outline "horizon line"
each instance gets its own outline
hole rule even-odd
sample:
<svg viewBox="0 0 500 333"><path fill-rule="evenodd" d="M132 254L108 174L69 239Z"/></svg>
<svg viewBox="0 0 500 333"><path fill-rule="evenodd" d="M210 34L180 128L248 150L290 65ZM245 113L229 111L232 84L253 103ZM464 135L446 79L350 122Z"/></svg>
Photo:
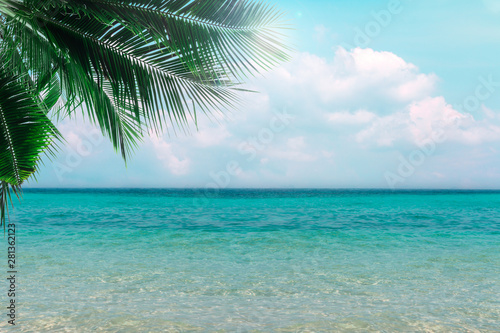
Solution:
<svg viewBox="0 0 500 333"><path fill-rule="evenodd" d="M134 189L137 190L196 190L209 191L240 190L354 190L377 191L394 191L392 192L401 191L500 191L500 188L398 188L394 189L388 188L366 187L233 187L217 188L195 187L108 187L34 187L28 186L30 187L24 187L23 190L121 190L119 189L128 190Z"/></svg>

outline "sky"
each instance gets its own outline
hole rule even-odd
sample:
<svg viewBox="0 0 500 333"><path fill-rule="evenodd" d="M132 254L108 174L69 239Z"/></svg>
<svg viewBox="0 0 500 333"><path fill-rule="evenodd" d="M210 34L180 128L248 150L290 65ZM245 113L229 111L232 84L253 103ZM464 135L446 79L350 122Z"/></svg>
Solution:
<svg viewBox="0 0 500 333"><path fill-rule="evenodd" d="M500 0L467 1L463 0L367 0L307 1L292 0L275 2L285 13L294 29L288 33L290 42L295 48L290 61L249 81L245 86L259 93L241 93L243 107L213 118L199 118L198 130L193 126L190 134L179 133L147 136L126 165L110 144L90 123L77 119L61 121L58 126L68 142L55 159L45 162L35 181L30 181L27 187L141 187L222 189L227 188L419 188L482 189L500 188Z"/></svg>

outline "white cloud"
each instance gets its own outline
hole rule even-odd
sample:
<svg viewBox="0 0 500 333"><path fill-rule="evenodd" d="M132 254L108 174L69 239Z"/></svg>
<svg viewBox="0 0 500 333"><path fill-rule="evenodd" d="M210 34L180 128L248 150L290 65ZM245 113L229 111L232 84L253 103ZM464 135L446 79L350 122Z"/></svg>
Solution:
<svg viewBox="0 0 500 333"><path fill-rule="evenodd" d="M164 165L172 174L177 175L184 175L189 173L190 161L188 158L180 158L176 156L174 152L173 145L166 142L164 139L157 136L151 133L149 139L153 146L158 160L162 161Z"/></svg>
<svg viewBox="0 0 500 333"><path fill-rule="evenodd" d="M461 113L448 104L444 97L436 95L437 75L421 72L418 67L391 53L358 48L351 51L339 48L331 61L305 52L298 54L292 62L268 74L266 78L255 80L246 87L261 93L242 94L246 100L246 106L225 119L216 118L215 123L200 115L198 119L199 132L192 129L192 135L186 136L182 133L169 139L152 136L143 143L141 166L156 176L147 175L156 182L145 186L168 186L178 180L182 186L202 186L211 181L210 172L224 171L228 161L236 160L243 172L231 178L231 186L372 186L384 186L383 173L395 166L391 156L413 149L441 129L446 131L448 150L439 155L439 165L452 165L461 170L477 168L493 155L481 155L487 143L500 141L500 113L483 106L484 119L478 120L468 114ZM62 129L71 146L81 145L81 135L70 125ZM274 113L285 109L296 118L288 124L273 123ZM443 174L449 182L451 176L445 169L436 167L428 172L425 179L440 179ZM467 154L454 154L469 148L480 160L471 167L461 161ZM144 179L143 169L129 169L130 178ZM241 144L252 140L256 142L252 150L238 151ZM259 139L259 135L275 127L271 138ZM487 175L499 175L500 169L494 166Z"/></svg>
<svg viewBox="0 0 500 333"><path fill-rule="evenodd" d="M235 147L249 136L256 136L273 108L289 105L291 113L297 117L292 126L279 133L275 133L271 143L257 152L259 164L246 166L245 174L256 182L263 181L258 177L290 177L294 179L334 179L345 177L355 177L357 182L368 176L364 167L368 164L376 170L375 164L379 164L379 168L390 168L377 148L384 147L385 151L403 152L429 140L436 131L445 130L449 143L473 145L499 140L498 128L491 120L496 118L496 112L487 109L488 121L478 122L470 115L460 113L447 103L444 97L434 95L438 78L435 74L420 72L419 68L391 52L383 52L358 48L351 51L338 48L332 61L307 53L299 54L291 63L276 70L264 80L255 82L252 88L261 92L257 100L255 95L249 96L248 108L243 111L245 116L221 127L221 133L228 132L224 137L234 143L223 148L219 143L220 150ZM330 170L334 165L341 170L337 175ZM375 155L378 161L372 161Z"/></svg>
<svg viewBox="0 0 500 333"><path fill-rule="evenodd" d="M272 157L276 163L282 160L298 162L311 162L315 161L319 158L313 154L305 153L307 152L297 151L275 150L271 150L273 151L270 151L268 156Z"/></svg>
<svg viewBox="0 0 500 333"><path fill-rule="evenodd" d="M301 53L290 63L277 70L264 81L261 81L256 89L261 91L265 90L274 101L279 100L302 106L298 112L306 113L310 116L315 113L334 112L355 112L363 110L379 114L388 114L404 107L409 103L430 96L434 93L438 79L434 73L426 74L420 72L417 66L407 62L391 52L380 52L369 49L358 48L348 51L339 46L332 61L307 53Z"/></svg>
<svg viewBox="0 0 500 333"><path fill-rule="evenodd" d="M408 115L410 120L408 129L412 136L413 140L416 144L420 144L432 137L433 133L439 130L443 130L446 131L458 125L460 121L468 117L454 110L451 105L447 104L443 97L437 97L435 98L428 98L411 104L408 109Z"/></svg>
<svg viewBox="0 0 500 333"><path fill-rule="evenodd" d="M292 150L297 150L305 148L306 144L305 145L305 140L303 136L299 136L301 137L296 137L288 139L287 144L288 147Z"/></svg>
<svg viewBox="0 0 500 333"><path fill-rule="evenodd" d="M500 124L495 124L489 121L476 121L470 114L463 114L453 109L451 105L447 104L443 97L429 97L417 102L413 102L403 111L387 116L377 117L369 127L359 132L356 137L359 143L374 143L379 146L392 146L398 142L408 142L419 145L431 139L435 133L441 132L445 133L448 142L456 142L471 145L477 145L482 143L500 140ZM491 110L488 110L490 117L494 117Z"/></svg>
<svg viewBox="0 0 500 333"><path fill-rule="evenodd" d="M359 110L354 113L352 113L345 111L337 112L326 115L328 121L335 124L345 124L349 125L364 124L368 123L376 117L374 113L364 110Z"/></svg>
<svg viewBox="0 0 500 333"><path fill-rule="evenodd" d="M76 116L71 118L66 118L56 125L66 142L64 147L67 152L71 151L83 157L94 155L103 151L100 146L108 139L103 137L101 132L98 128L87 121L81 116Z"/></svg>
<svg viewBox="0 0 500 333"><path fill-rule="evenodd" d="M220 145L222 143L228 138L231 137L231 133L227 129L226 125L211 125L213 126L203 128L194 134L194 139L197 145L201 147L207 147Z"/></svg>

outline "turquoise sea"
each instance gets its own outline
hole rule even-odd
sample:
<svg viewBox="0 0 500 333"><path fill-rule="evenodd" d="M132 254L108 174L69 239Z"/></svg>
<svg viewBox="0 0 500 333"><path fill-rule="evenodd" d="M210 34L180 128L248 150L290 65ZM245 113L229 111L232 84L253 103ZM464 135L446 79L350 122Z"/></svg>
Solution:
<svg viewBox="0 0 500 333"><path fill-rule="evenodd" d="M17 306L16 332L500 332L500 192L460 191L302 190L222 190L207 196L202 190L112 189L92 190L32 189L25 191L22 203L17 203L10 222L16 224ZM2 319L0 331L11 331L7 321L7 279L2 279ZM3 240L4 274L7 278L7 246Z"/></svg>

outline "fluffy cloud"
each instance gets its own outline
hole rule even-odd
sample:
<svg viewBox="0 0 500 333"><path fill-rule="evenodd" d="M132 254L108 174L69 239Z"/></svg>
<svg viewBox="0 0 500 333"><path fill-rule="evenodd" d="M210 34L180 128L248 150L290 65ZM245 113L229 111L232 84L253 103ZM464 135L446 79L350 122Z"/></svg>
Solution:
<svg viewBox="0 0 500 333"><path fill-rule="evenodd" d="M334 124L346 125L353 124L365 124L370 122L377 116L373 113L365 110L359 110L353 113L351 113L346 111L330 113L326 115L328 121Z"/></svg>
<svg viewBox="0 0 500 333"><path fill-rule="evenodd" d="M188 136L181 134L170 138L167 134L157 137L152 135L142 143L140 163L129 167L128 178L122 180L125 187L130 179L154 179L149 183L143 181L143 186L169 186L173 185L199 187L213 181L210 174L224 172L229 162L236 162L242 171L230 178L231 186L278 187L282 186L327 187L385 187L383 174L397 163L397 156L427 141L438 131L446 131L448 150L435 159L441 163L434 164L429 161L420 180L429 183L449 184L451 175L439 165L455 165L457 180L470 170L457 159L463 158L464 145L469 147L471 156L477 156L475 167L493 157L489 143L500 141L500 118L497 112L483 106L484 119L479 120L450 106L445 98L436 94L437 75L430 73L422 73L416 65L409 63L393 53L357 48L349 51L339 47L330 61L308 53L298 54L292 62L250 83L247 88L261 93L244 93L244 107L225 119L217 117L212 122L199 115L198 131ZM64 129L63 123L63 129L71 146L80 146L84 136L73 128ZM285 122L275 115L285 111L294 116ZM488 169L488 175L498 175L500 171L496 165ZM122 168L122 164L108 169ZM106 177L117 177L115 172Z"/></svg>
<svg viewBox="0 0 500 333"><path fill-rule="evenodd" d="M396 142L407 141L416 145L421 145L431 139L435 133L443 132L446 136L448 142L456 142L469 145L477 145L485 142L500 141L500 123L490 121L496 118L490 109L486 109L490 116L487 121L476 121L471 114L463 114L453 109L451 105L447 104L443 97L428 98L412 103L403 111L387 116L376 118L368 128L364 129L357 134L357 141L361 143L370 143L382 146L393 146Z"/></svg>
<svg viewBox="0 0 500 333"><path fill-rule="evenodd" d="M222 144L225 140L231 136L231 134L228 130L225 125L211 125L213 126L205 127L194 134L194 139L199 146L202 147L216 146Z"/></svg>
<svg viewBox="0 0 500 333"><path fill-rule="evenodd" d="M162 138L150 133L149 139L153 147L156 154L157 159L163 162L164 166L174 175L184 175L189 173L190 160L187 158L181 158L175 155L174 151L173 144L168 143Z"/></svg>
<svg viewBox="0 0 500 333"><path fill-rule="evenodd" d="M437 80L436 74L422 74L415 65L406 62L401 58L390 52L378 52L371 49L364 49L358 48L348 51L340 47L336 52L333 61L329 62L325 59L306 53L301 54L290 64L275 73L274 77L269 80L273 85L296 100L307 94L306 100L310 101L312 97L326 106L341 106L363 108L363 106L375 106L382 107L377 111L382 112L389 111L395 105L400 105L428 96L434 91Z"/></svg>

